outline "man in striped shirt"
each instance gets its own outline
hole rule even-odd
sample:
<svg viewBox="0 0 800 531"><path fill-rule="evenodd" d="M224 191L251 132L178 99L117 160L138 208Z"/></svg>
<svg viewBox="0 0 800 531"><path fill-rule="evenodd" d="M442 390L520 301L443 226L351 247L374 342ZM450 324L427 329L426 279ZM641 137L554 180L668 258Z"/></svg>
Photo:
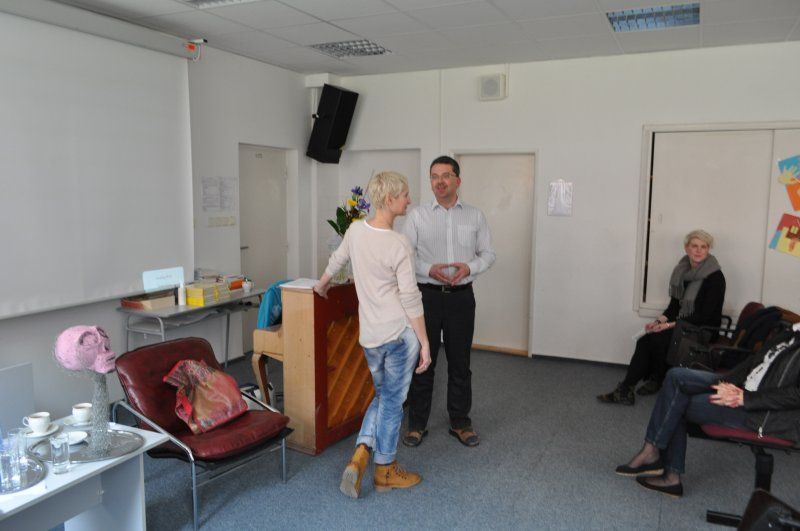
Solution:
<svg viewBox="0 0 800 531"><path fill-rule="evenodd" d="M459 163L450 157L442 156L435 159L430 166L430 181L435 200L414 209L408 216L403 231L416 251L416 277L422 296L427 334L429 339L432 362L427 372L413 376L408 398L409 412L408 432L403 439L405 446L418 446L427 433L426 428L430 414L436 361L443 336L448 366L447 408L450 422L450 433L466 446L475 446L480 442L469 416L472 400L470 356L474 328L475 304L472 281L494 263L495 255L486 218L480 210L461 201L457 195L461 181Z"/></svg>

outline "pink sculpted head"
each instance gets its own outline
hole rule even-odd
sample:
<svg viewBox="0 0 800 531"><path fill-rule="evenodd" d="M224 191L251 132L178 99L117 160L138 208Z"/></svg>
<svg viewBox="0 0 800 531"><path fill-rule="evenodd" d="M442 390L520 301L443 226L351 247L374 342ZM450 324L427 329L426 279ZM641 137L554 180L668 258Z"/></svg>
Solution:
<svg viewBox="0 0 800 531"><path fill-rule="evenodd" d="M58 362L65 368L71 370L90 370L102 374L106 374L114 369L115 353L110 350L110 339L102 328L95 326L81 326L72 326L65 330L58 336L55 346L55 356Z"/></svg>

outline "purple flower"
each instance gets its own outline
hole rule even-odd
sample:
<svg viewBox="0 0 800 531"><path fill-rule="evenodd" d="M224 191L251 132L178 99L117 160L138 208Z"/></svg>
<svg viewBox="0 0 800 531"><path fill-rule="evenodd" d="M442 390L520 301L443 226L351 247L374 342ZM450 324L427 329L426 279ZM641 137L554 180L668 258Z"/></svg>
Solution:
<svg viewBox="0 0 800 531"><path fill-rule="evenodd" d="M359 186L357 186L352 189L351 188L351 193L355 196L362 196L363 194L363 189Z"/></svg>
<svg viewBox="0 0 800 531"><path fill-rule="evenodd" d="M357 203L357 207L359 210L369 212L370 205L365 199L361 198L360 198Z"/></svg>

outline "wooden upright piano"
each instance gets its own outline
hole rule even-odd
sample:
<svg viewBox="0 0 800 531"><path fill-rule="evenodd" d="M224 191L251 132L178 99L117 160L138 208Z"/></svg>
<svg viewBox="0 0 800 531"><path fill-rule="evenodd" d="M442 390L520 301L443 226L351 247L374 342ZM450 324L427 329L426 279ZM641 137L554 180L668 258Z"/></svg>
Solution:
<svg viewBox="0 0 800 531"><path fill-rule="evenodd" d="M284 374L284 413L291 419L289 425L294 431L287 440L290 447L306 453L318 454L326 447L358 430L365 412L374 395L372 379L359 342L358 304L353 284L331 286L326 300L309 289L282 287L282 325L265 330L254 330L253 368L263 397L267 396L266 358L271 357L282 361Z"/></svg>

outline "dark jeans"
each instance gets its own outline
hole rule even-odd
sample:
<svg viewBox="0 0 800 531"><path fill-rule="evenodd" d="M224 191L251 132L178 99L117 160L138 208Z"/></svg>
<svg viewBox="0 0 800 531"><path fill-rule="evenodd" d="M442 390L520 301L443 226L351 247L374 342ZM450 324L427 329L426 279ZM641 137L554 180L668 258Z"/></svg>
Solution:
<svg viewBox="0 0 800 531"><path fill-rule="evenodd" d="M639 381L652 376L656 381L661 382L669 368L666 363L666 359L673 330L669 329L661 332L647 334L638 339L636 345L634 353L628 367L625 378L622 383L628 387L634 387Z"/></svg>
<svg viewBox="0 0 800 531"><path fill-rule="evenodd" d="M686 423L723 425L730 428L746 429L745 423L746 413L743 407L736 408L714 405L709 400L714 391L710 386L720 381L720 375L715 373L685 368L674 368L668 371L650 418L646 434L645 440L659 448L666 469L680 474L684 473L687 440Z"/></svg>
<svg viewBox="0 0 800 531"><path fill-rule="evenodd" d="M408 397L410 430L423 430L427 425L430 416L435 370L443 332L445 353L447 360L448 377L447 406L451 427L461 429L472 426L469 416L472 401L470 357L474 328L475 300L471 285L468 289L447 293L421 287L427 336L429 340L432 361L425 373L413 375Z"/></svg>

